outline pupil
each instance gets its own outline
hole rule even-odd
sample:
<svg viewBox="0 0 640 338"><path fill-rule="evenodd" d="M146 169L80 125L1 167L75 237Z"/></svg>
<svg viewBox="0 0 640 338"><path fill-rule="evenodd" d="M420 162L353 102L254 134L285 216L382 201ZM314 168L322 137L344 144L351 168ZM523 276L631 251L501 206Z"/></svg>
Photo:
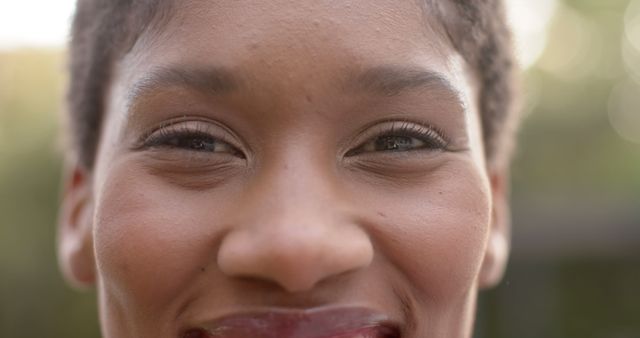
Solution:
<svg viewBox="0 0 640 338"><path fill-rule="evenodd" d="M405 150L410 149L412 145L412 140L410 137L402 136L386 136L379 138L376 142L376 146L377 150L382 151L386 151Z"/></svg>
<svg viewBox="0 0 640 338"><path fill-rule="evenodd" d="M214 144L215 143L210 140L208 140L200 138L195 138L190 141L190 148L194 150L211 150L214 148Z"/></svg>

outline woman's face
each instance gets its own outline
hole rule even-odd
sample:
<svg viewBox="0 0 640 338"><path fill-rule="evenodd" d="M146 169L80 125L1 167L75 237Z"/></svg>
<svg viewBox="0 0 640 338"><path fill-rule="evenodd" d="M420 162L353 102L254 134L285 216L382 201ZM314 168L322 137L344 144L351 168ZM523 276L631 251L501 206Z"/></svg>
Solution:
<svg viewBox="0 0 640 338"><path fill-rule="evenodd" d="M181 1L175 5L173 17L158 30L147 31L116 67L106 102L106 114L95 168L90 174L77 168L68 188L63 215L61 258L72 279L97 285L104 337L274 337L291 338L470 337L477 288L492 282L503 264L505 240L498 209L504 204L500 173L487 172L472 75L446 41L433 14L413 1L295 1Z"/></svg>

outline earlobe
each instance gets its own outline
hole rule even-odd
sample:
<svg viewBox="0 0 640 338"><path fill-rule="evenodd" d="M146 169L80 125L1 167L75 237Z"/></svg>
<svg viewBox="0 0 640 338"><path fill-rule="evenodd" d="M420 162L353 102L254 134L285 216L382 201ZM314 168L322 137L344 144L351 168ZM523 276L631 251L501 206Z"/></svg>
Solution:
<svg viewBox="0 0 640 338"><path fill-rule="evenodd" d="M93 251L92 226L93 205L92 198L91 180L88 171L77 165L67 167L63 191L62 202L58 222L58 258L61 269L67 281L75 287L84 288L92 286L95 282L95 267Z"/></svg>
<svg viewBox="0 0 640 338"><path fill-rule="evenodd" d="M480 288L490 288L498 284L502 278L508 259L510 243L510 211L508 197L508 174L503 170L490 173L492 196L492 216L490 233L479 277L479 284Z"/></svg>

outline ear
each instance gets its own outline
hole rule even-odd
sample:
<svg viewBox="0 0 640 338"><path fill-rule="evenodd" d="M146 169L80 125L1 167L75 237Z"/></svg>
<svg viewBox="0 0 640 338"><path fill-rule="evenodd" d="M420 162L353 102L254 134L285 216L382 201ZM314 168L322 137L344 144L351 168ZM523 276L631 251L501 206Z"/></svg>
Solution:
<svg viewBox="0 0 640 338"><path fill-rule="evenodd" d="M509 202L509 178L508 171L503 169L491 169L490 176L490 180L492 195L492 212L491 227L488 241L479 277L479 284L480 288L490 288L496 285L501 280L505 270L508 258L510 243L510 230L511 226Z"/></svg>
<svg viewBox="0 0 640 338"><path fill-rule="evenodd" d="M93 208L92 195L92 185L89 172L77 164L65 168L65 175L62 200L58 222L58 258L61 269L67 281L72 285L78 288L86 288L92 286L95 282L95 267L93 250L92 227Z"/></svg>

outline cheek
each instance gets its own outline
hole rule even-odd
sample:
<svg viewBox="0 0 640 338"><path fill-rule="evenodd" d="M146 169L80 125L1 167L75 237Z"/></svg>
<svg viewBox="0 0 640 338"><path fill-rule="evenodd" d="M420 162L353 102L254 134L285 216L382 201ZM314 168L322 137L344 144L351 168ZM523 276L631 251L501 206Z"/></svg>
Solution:
<svg viewBox="0 0 640 338"><path fill-rule="evenodd" d="M442 304L464 298L474 285L481 265L489 231L491 205L489 188L485 178L473 165L458 165L453 164L444 167L423 183L396 190L392 193L378 193L372 202L378 211L375 229L378 244L380 249L396 268L400 270L424 299L436 304Z"/></svg>
<svg viewBox="0 0 640 338"><path fill-rule="evenodd" d="M210 196L205 198L197 193L177 189L140 169L123 166L111 168L97 196L94 238L97 266L102 285L108 296L113 296L126 312L142 310L148 312L160 308L166 308L180 302L175 300L189 292L187 286L200 276L213 257L212 233L216 231L217 225L206 221L215 219L216 205L221 202Z"/></svg>

